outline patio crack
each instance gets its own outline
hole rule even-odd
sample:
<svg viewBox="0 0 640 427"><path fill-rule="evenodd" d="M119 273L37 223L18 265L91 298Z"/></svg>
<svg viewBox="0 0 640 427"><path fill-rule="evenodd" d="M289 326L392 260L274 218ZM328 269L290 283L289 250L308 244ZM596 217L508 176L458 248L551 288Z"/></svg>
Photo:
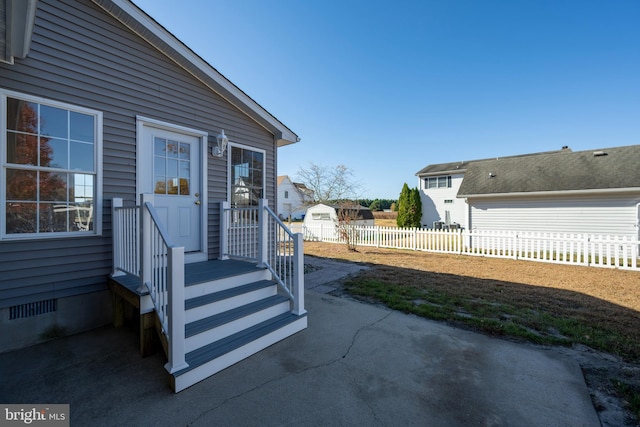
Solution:
<svg viewBox="0 0 640 427"><path fill-rule="evenodd" d="M225 399L217 405L201 413L185 425L189 426L194 424L200 419L208 414L217 410L225 405L229 402L242 397L270 384L281 380L293 375L297 375L321 368L330 366L343 360L348 356L355 344L360 333L366 329L372 327L388 318L393 312L391 311L382 317L374 321L359 328L353 335L351 342L343 355L336 359L328 362L301 369L293 373L289 373L269 380L257 385L252 388ZM365 398L363 400L371 411L376 419L382 423L373 407L369 403ZM362 395L362 389L354 377L350 374L350 378Z"/></svg>
<svg viewBox="0 0 640 427"><path fill-rule="evenodd" d="M352 341L350 345L347 350L342 357L343 360L347 357L354 346L357 338L360 333L364 330L368 328L372 327L381 322L387 319L393 312L389 311L386 315L372 323L363 326L356 331L352 338Z"/></svg>

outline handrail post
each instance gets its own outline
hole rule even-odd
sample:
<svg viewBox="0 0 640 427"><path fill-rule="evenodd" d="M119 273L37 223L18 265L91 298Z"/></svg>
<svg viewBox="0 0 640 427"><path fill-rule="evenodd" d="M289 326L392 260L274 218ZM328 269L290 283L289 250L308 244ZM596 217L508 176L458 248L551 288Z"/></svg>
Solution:
<svg viewBox="0 0 640 427"><path fill-rule="evenodd" d="M260 199L258 209L258 267L266 267L268 262L268 252L269 238L267 218L267 214L265 208L268 204L268 199Z"/></svg>
<svg viewBox="0 0 640 427"><path fill-rule="evenodd" d="M144 293L146 290L146 284L151 282L152 257L151 244L151 217L149 212L145 205L146 202L153 204L154 198L153 194L141 194L140 201L140 277L140 287L136 290L140 293Z"/></svg>
<svg viewBox="0 0 640 427"><path fill-rule="evenodd" d="M220 204L220 249L219 260L225 260L229 259L228 255L229 249L228 245L229 231L230 218L227 217L227 213L229 209L229 202L223 200Z"/></svg>
<svg viewBox="0 0 640 427"><path fill-rule="evenodd" d="M293 288L294 292L293 309L293 314L300 315L306 313L304 306L304 247L303 249L304 241L304 236L300 233L296 233L294 236L294 267Z"/></svg>
<svg viewBox="0 0 640 427"><path fill-rule="evenodd" d="M189 366L185 360L185 314L184 303L185 299L184 284L184 247L172 247L168 249L168 287L167 285L169 320L168 324L169 342L168 361L164 368L171 374Z"/></svg>
<svg viewBox="0 0 640 427"><path fill-rule="evenodd" d="M122 233L123 233L121 220L120 216L117 212L117 208L123 207L123 198L113 198L112 201L112 265L112 277L124 275L124 272L118 269L121 263L122 249Z"/></svg>

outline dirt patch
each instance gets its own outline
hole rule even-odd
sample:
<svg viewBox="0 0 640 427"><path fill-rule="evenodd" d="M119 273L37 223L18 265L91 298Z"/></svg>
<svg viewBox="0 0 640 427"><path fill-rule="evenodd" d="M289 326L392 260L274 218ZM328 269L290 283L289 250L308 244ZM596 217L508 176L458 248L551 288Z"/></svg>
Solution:
<svg viewBox="0 0 640 427"><path fill-rule="evenodd" d="M462 256L360 247L357 252L348 251L344 245L312 242L305 242L305 254L367 264L373 267L360 275L383 281L399 283L460 296L473 300L506 304L541 312L560 318L574 318L602 326L628 338L629 345L607 351L596 351L586 345L574 345L570 347L545 347L572 356L581 366L596 409L604 426L639 426L638 421L629 409L628 395L620 394L619 384L640 391L640 347L634 343L640 343L640 273L629 271L466 256ZM344 289L339 288L332 294L348 297ZM550 329L550 335L558 332ZM588 342L589 337L582 337Z"/></svg>

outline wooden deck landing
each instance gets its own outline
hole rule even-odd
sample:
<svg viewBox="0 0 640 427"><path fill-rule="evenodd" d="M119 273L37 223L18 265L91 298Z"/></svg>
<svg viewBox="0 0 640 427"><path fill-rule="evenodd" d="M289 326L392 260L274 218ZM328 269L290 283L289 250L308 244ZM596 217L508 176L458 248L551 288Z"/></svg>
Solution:
<svg viewBox="0 0 640 427"><path fill-rule="evenodd" d="M257 268L256 263L245 261L229 259L230 260L212 260L188 264L185 265L185 286L189 286L208 281L216 280L241 274L253 271ZM147 290L141 293L137 291L140 286L140 279L136 276L129 274L125 274L120 276L111 277L108 279L125 288L135 295L142 296L148 294Z"/></svg>

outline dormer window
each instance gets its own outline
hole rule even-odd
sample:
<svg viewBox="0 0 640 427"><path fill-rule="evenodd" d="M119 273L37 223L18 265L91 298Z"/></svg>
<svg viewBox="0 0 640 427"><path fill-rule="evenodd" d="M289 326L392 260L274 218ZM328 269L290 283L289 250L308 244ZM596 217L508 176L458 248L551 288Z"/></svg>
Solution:
<svg viewBox="0 0 640 427"><path fill-rule="evenodd" d="M452 188L452 178L449 174L448 176L443 176L431 177L425 178L425 189L444 188Z"/></svg>

